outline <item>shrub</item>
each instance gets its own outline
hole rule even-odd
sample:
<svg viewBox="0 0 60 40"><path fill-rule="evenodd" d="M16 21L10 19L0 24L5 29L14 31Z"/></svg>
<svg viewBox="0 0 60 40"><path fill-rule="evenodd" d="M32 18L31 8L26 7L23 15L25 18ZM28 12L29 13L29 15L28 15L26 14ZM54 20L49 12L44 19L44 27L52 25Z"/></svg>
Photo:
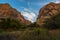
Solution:
<svg viewBox="0 0 60 40"><path fill-rule="evenodd" d="M35 22L33 24L32 22L29 26L28 24L28 27L41 27Z"/></svg>
<svg viewBox="0 0 60 40"><path fill-rule="evenodd" d="M16 28L14 29L19 29L24 27L19 20L10 18L0 18L0 28L4 29L8 29L9 28L13 29Z"/></svg>
<svg viewBox="0 0 60 40"><path fill-rule="evenodd" d="M58 15L53 16L48 20L46 21L44 26L49 29L58 29L59 28L60 30L60 13L56 14Z"/></svg>

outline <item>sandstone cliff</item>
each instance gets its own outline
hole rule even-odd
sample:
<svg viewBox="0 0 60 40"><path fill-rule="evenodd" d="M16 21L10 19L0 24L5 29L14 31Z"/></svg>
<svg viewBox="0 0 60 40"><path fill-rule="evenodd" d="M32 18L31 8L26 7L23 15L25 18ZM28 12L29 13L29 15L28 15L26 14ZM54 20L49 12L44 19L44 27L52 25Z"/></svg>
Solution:
<svg viewBox="0 0 60 40"><path fill-rule="evenodd" d="M46 21L54 15L56 15L60 10L60 3L57 4L52 2L46 5L42 8L41 9L39 12L39 14L37 20L37 24L41 26L43 25L45 21Z"/></svg>
<svg viewBox="0 0 60 40"><path fill-rule="evenodd" d="M31 22L25 19L24 18L21 14L21 13L17 11L17 10L13 8L8 4L7 3L5 4L0 4L0 18L3 17L3 18L8 17L9 17L20 20L21 22L22 23L28 25L31 23Z"/></svg>

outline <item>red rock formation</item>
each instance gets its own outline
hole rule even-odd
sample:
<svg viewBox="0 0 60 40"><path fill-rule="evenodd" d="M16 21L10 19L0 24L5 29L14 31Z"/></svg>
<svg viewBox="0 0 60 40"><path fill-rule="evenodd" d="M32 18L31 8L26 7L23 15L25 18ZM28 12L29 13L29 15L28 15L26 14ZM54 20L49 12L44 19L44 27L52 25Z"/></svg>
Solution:
<svg viewBox="0 0 60 40"><path fill-rule="evenodd" d="M8 4L0 4L0 17L9 17L20 20L21 22L22 23L28 25L31 23L31 22L25 19L24 18L21 14L21 13L17 11L17 10L13 8Z"/></svg>
<svg viewBox="0 0 60 40"><path fill-rule="evenodd" d="M37 20L37 24L41 26L42 25L43 25L46 20L50 18L54 15L56 15L59 11L60 13L60 4L57 4L52 2L46 5L42 8L41 9L39 12L39 14Z"/></svg>

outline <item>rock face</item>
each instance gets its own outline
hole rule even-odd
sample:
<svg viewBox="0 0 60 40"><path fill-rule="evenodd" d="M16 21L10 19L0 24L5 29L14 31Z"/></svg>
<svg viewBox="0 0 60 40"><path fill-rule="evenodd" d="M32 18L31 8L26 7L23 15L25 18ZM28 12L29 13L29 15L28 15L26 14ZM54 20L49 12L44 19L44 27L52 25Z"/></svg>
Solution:
<svg viewBox="0 0 60 40"><path fill-rule="evenodd" d="M58 14L59 11L60 13L60 3L57 4L52 2L46 5L42 8L41 9L39 12L39 14L37 20L37 24L41 26L43 25L46 20L50 18L54 15Z"/></svg>
<svg viewBox="0 0 60 40"><path fill-rule="evenodd" d="M0 18L3 17L3 18L8 17L9 17L20 20L21 22L22 23L28 25L31 23L31 22L25 19L24 18L21 14L21 13L17 11L17 10L13 8L8 4L7 3L5 4L0 4Z"/></svg>

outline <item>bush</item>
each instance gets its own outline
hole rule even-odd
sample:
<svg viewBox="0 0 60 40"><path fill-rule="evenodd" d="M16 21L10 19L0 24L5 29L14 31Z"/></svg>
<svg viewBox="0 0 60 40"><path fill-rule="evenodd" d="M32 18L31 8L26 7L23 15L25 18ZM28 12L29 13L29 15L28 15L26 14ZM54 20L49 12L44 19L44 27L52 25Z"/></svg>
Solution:
<svg viewBox="0 0 60 40"><path fill-rule="evenodd" d="M0 28L5 29L11 29L9 28L14 29L19 29L24 27L19 20L10 18L0 18Z"/></svg>
<svg viewBox="0 0 60 40"><path fill-rule="evenodd" d="M33 24L32 22L29 26L28 24L28 27L41 27L35 22Z"/></svg>
<svg viewBox="0 0 60 40"><path fill-rule="evenodd" d="M58 13L58 14L52 17L50 17L52 18L46 21L44 26L49 29L60 29L60 13Z"/></svg>

